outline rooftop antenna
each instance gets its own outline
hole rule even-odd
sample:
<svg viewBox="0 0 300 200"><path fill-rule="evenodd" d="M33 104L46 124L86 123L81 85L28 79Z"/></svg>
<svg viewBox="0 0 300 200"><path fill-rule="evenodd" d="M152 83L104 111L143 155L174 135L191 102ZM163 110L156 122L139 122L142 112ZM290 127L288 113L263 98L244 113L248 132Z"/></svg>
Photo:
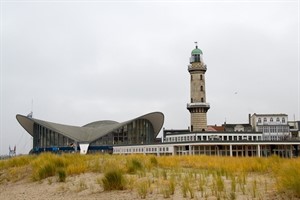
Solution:
<svg viewBox="0 0 300 200"><path fill-rule="evenodd" d="M196 48L198 48L197 43L197 41L194 42L196 46Z"/></svg>

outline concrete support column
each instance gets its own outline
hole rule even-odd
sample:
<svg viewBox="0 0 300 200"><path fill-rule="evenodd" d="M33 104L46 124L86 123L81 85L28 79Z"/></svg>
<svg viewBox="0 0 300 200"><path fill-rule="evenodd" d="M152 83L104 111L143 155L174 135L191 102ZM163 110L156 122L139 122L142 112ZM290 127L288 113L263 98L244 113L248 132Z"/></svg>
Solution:
<svg viewBox="0 0 300 200"><path fill-rule="evenodd" d="M288 156L287 146L285 144L283 147L284 152L283 150L283 155L286 159Z"/></svg>
<svg viewBox="0 0 300 200"><path fill-rule="evenodd" d="M290 145L290 158L294 157L293 156L293 147L294 146Z"/></svg>
<svg viewBox="0 0 300 200"><path fill-rule="evenodd" d="M230 144L229 148L230 146L230 157L234 156L233 155L232 150L232 145Z"/></svg>
<svg viewBox="0 0 300 200"><path fill-rule="evenodd" d="M245 146L245 157L248 157L248 146Z"/></svg>
<svg viewBox="0 0 300 200"><path fill-rule="evenodd" d="M89 143L79 143L80 149L80 154L87 154L89 145ZM77 145L76 148L77 150Z"/></svg>
<svg viewBox="0 0 300 200"><path fill-rule="evenodd" d="M261 145L257 145L257 156L260 157L261 157L260 146Z"/></svg>
<svg viewBox="0 0 300 200"><path fill-rule="evenodd" d="M192 148L191 150L192 146L190 144L189 147L189 155L192 155Z"/></svg>

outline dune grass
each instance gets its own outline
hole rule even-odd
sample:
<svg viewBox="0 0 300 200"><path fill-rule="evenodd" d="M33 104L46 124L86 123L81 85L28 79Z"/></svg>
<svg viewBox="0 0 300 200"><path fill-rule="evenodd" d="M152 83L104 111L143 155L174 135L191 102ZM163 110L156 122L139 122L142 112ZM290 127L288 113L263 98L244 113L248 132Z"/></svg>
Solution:
<svg viewBox="0 0 300 200"><path fill-rule="evenodd" d="M126 187L126 181L123 174L124 173L119 170L112 170L105 173L103 178L102 181L103 186L104 190L124 190Z"/></svg>
<svg viewBox="0 0 300 200"><path fill-rule="evenodd" d="M48 153L37 155L20 156L6 160L0 160L0 184L7 182L13 182L28 178L34 181L41 181L50 177L56 177L57 182L63 182L67 181L68 176L72 176L87 172L103 174L104 176L100 181L104 190L127 189L135 190L142 199L153 190L160 194L165 198L168 198L176 192L180 192L182 197L195 198L205 198L208 196L215 196L216 198L237 199L247 194L250 198L259 198L263 195L269 192L288 194L291 198L296 197L300 197L300 158L289 159L285 159L273 156L267 158L247 157L221 157L199 156L161 156L129 155L125 156L119 155L110 155L94 154L90 155L68 154L57 155ZM269 183L270 178L273 182ZM267 177L268 181L263 178Z"/></svg>

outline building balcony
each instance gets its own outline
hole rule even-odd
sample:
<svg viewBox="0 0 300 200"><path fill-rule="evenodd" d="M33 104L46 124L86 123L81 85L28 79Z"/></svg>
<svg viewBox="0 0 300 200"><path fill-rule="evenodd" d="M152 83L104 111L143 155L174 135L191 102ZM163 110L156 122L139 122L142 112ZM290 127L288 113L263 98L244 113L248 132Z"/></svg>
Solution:
<svg viewBox="0 0 300 200"><path fill-rule="evenodd" d="M209 109L210 108L210 104L209 103L201 102L195 102L193 103L188 103L187 105L187 109L192 108L208 108Z"/></svg>
<svg viewBox="0 0 300 200"><path fill-rule="evenodd" d="M256 122L256 125L262 125L260 126L265 125L263 126L270 125L268 126L281 125L287 126L289 125L285 122L279 122L281 121L277 122L279 121L274 121L272 122Z"/></svg>

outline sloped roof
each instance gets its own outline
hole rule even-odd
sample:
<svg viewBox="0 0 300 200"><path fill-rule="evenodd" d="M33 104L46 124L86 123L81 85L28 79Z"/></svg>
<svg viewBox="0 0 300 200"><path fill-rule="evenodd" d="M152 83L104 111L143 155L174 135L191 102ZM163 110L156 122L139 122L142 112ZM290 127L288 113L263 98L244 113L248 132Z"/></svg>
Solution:
<svg viewBox="0 0 300 200"><path fill-rule="evenodd" d="M96 140L101 137L106 135L113 131L118 129L125 125L130 123L135 120L140 119L145 119L149 120L152 124L154 131L155 137L157 136L163 125L164 121L164 117L163 113L159 112L149 113L144 115L121 123L114 121L106 120L102 121L98 121L87 124L81 127L61 124L50 122L24 116L20 114L16 115L17 120L20 124L29 134L33 136L33 127L34 123L38 124L72 139L78 142L83 142L90 143Z"/></svg>
<svg viewBox="0 0 300 200"><path fill-rule="evenodd" d="M225 131L224 126L210 125L207 126L207 131L222 132L224 132Z"/></svg>

